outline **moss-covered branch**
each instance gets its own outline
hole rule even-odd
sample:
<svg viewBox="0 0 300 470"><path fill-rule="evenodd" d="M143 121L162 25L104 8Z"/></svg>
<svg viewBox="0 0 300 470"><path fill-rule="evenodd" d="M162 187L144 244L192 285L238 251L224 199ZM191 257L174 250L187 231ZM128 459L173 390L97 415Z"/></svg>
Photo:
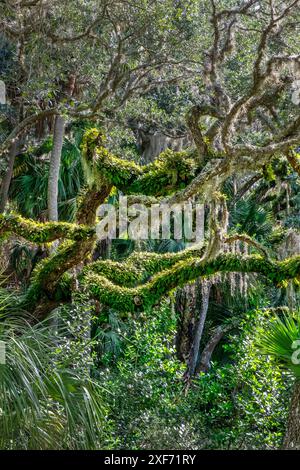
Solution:
<svg viewBox="0 0 300 470"><path fill-rule="evenodd" d="M208 184L211 180L212 173L203 171L195 178L200 169L192 156L185 152L174 153L170 151L165 152L152 164L142 167L114 156L103 147L102 137L98 130L90 130L85 137L83 148L84 165L89 187L80 198L77 219L79 225L56 222L37 223L14 214L0 216L0 235L13 233L35 243L44 243L59 239L65 239L54 254L38 264L33 273L30 286L22 302L23 307L32 311L40 310L42 316L47 314L52 307L71 291L70 276L67 271L88 259L92 252L96 238L94 226L98 206L104 202L113 185L127 193L154 196L166 195L192 180L198 184L202 183ZM250 272L259 273L277 284L285 280L300 277L300 256L281 262L273 261L265 256L254 255L242 258L232 254L222 254L212 258L203 257L204 247L198 247L172 254L134 253L124 264L110 261L98 261L85 267L80 276L81 283L87 291L101 302L119 311L132 312L148 308L155 304L171 290L201 277L209 276L219 272ZM245 235L237 235L227 239L227 243L240 239L261 250L261 246ZM219 171L214 167L215 177L219 177ZM220 161L221 168L225 162Z"/></svg>
<svg viewBox="0 0 300 470"><path fill-rule="evenodd" d="M167 195L176 190L181 189L191 182L199 170L199 161L196 155L190 152L185 151L181 152L174 152L169 149L161 153L154 162L144 166L137 165L135 162L124 160L115 156L102 145L104 139L99 130L95 129L90 129L84 136L82 148L84 170L89 185L95 185L99 188L104 183L113 185L127 194L142 194L148 196L162 196Z"/></svg>
<svg viewBox="0 0 300 470"><path fill-rule="evenodd" d="M0 215L0 236L6 236L12 233L15 235L20 236L33 243L47 243L59 239L70 239L76 241L84 240L94 235L95 229L91 227L82 225L83 226L64 222L49 222L39 223L30 219L26 219L18 215L10 213L10 214Z"/></svg>
<svg viewBox="0 0 300 470"><path fill-rule="evenodd" d="M177 263L188 259L197 257L200 259L204 252L204 247L193 247L177 253L168 253L162 254L147 252L142 252L134 253L127 259L126 263L118 262L114 262L110 260L100 260L90 264L83 269L83 275L90 273L94 273L103 276L115 284L120 286L133 287L140 283L144 282L154 275L167 269L169 269Z"/></svg>
<svg viewBox="0 0 300 470"><path fill-rule="evenodd" d="M234 234L225 238L225 243L230 244L231 244L237 241L240 241L253 247L261 253L268 259L270 255L266 247L261 244L246 234Z"/></svg>
<svg viewBox="0 0 300 470"><path fill-rule="evenodd" d="M260 255L255 255L242 257L230 254L223 254L210 261L201 261L197 258L191 258L177 263L172 267L157 274L146 283L135 287L122 287L112 282L104 276L91 271L85 273L82 279L82 283L89 293L101 302L119 311L132 312L143 310L152 306L158 302L161 297L165 295L173 289L184 285L200 277L206 277L221 272L232 272L255 273L261 274L277 285L286 280L300 278L300 256L296 256L280 262L268 260ZM124 270L127 269L126 263L124 263Z"/></svg>
<svg viewBox="0 0 300 470"><path fill-rule="evenodd" d="M290 150L287 154L287 159L289 162L294 171L300 176L300 158L299 154L294 151Z"/></svg>
<svg viewBox="0 0 300 470"><path fill-rule="evenodd" d="M25 309L31 311L35 311L36 307L40 307L40 303L44 303L45 299L59 302L61 297L66 298L70 297L68 276L65 273L70 269L79 264L91 254L95 241L95 237L91 237L89 241L85 241L81 243L68 240L63 243L58 247L57 251L47 258L39 262L32 274L30 287L24 296L22 297L20 306ZM68 280L65 292L62 292L62 286ZM50 312L43 312L44 315Z"/></svg>

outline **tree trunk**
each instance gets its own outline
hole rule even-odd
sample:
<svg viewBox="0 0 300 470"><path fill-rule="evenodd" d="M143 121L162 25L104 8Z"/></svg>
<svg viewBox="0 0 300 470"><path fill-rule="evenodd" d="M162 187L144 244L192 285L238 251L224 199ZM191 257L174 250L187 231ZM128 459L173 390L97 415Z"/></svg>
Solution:
<svg viewBox="0 0 300 470"><path fill-rule="evenodd" d="M288 450L300 450L300 380L297 380L294 386L290 404L289 416L288 420L287 429L283 444L283 449Z"/></svg>
<svg viewBox="0 0 300 470"><path fill-rule="evenodd" d="M231 329L232 329L232 325L221 325L217 327L204 348L203 349L199 363L196 368L196 373L202 372L207 373L210 368L212 355L216 347L220 342L226 333Z"/></svg>
<svg viewBox="0 0 300 470"><path fill-rule="evenodd" d="M3 213L5 209L8 199L8 195L12 177L16 154L17 154L17 149L18 145L17 140L14 140L11 145L9 153L8 166L6 173L2 181L0 192L0 213Z"/></svg>
<svg viewBox="0 0 300 470"><path fill-rule="evenodd" d="M186 378L190 378L195 373L199 355L199 350L209 305L211 282L206 280L198 281L177 291L175 309L179 316L177 329L176 344L176 349L178 358L187 364Z"/></svg>
<svg viewBox="0 0 300 470"><path fill-rule="evenodd" d="M51 154L50 166L49 170L48 189L48 219L51 221L58 221L58 184L60 168L61 159L61 155L63 143L65 124L65 119L61 116L57 116L55 120L54 130L53 135L53 146Z"/></svg>
<svg viewBox="0 0 300 470"><path fill-rule="evenodd" d="M201 289L200 287L201 295L201 303L199 315L197 323L195 328L193 341L192 346L190 352L187 370L186 374L187 378L192 377L195 373L199 354L200 344L202 337L203 332L208 310L209 304L209 299L211 286L211 282L204 279L201 283Z"/></svg>
<svg viewBox="0 0 300 470"><path fill-rule="evenodd" d="M175 310L178 316L176 340L176 351L178 359L183 362L187 362L190 352L192 346L196 314L197 296L199 288L198 283L194 283L177 290L175 305Z"/></svg>

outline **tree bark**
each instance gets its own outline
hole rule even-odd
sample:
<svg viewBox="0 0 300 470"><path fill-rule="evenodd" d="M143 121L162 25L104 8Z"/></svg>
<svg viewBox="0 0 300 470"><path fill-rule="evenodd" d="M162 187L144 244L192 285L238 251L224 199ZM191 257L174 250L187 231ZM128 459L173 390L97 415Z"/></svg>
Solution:
<svg viewBox="0 0 300 470"><path fill-rule="evenodd" d="M186 363L188 359L192 345L195 325L196 312L197 298L199 287L198 283L194 283L177 290L176 296L175 307L178 317L176 340L176 352L179 360Z"/></svg>
<svg viewBox="0 0 300 470"><path fill-rule="evenodd" d="M75 241L64 249L64 253L59 253L56 258L57 262L53 263L53 256L52 259L52 268L44 279L39 281L41 289L46 295L42 296L35 304L31 304L31 311L33 311L33 316L39 321L43 320L49 313L61 303L60 301L55 301L55 292L62 275L68 270L77 266L92 253L96 242L96 236L91 236L84 240ZM81 199L77 214L77 223L85 225L94 225L96 220L97 209L99 205L103 204L110 192L112 186L103 184L102 189L89 189Z"/></svg>
<svg viewBox="0 0 300 470"><path fill-rule="evenodd" d="M58 184L60 168L61 160L61 155L63 143L65 124L65 120L62 116L58 115L55 120L54 130L53 135L53 146L51 154L49 173L48 186L48 219L51 221L58 221Z"/></svg>
<svg viewBox="0 0 300 470"><path fill-rule="evenodd" d="M10 148L8 162L8 167L6 172L2 181L0 192L0 213L3 213L5 209L8 199L8 195L11 182L12 178L14 165L15 161L15 156L16 158L18 144L16 138L12 143Z"/></svg>
<svg viewBox="0 0 300 470"><path fill-rule="evenodd" d="M211 282L206 280L201 281L197 280L198 281L181 289L178 289L176 297L175 309L179 317L176 340L176 349L178 358L187 364L186 378L190 378L195 373L199 355L199 349L208 310L211 285Z"/></svg>
<svg viewBox="0 0 300 470"><path fill-rule="evenodd" d="M192 346L190 352L187 370L186 376L188 378L192 377L195 373L199 354L200 344L202 337L203 332L208 310L209 304L209 299L211 286L211 282L207 280L203 280L201 283L201 303L198 321L195 328L194 336Z"/></svg>
<svg viewBox="0 0 300 470"><path fill-rule="evenodd" d="M288 420L287 429L283 444L283 449L288 450L300 450L300 380L297 380L294 386L290 404L289 416Z"/></svg>
<svg viewBox="0 0 300 470"><path fill-rule="evenodd" d="M203 350L201 356L199 363L196 368L196 373L201 372L206 372L210 369L211 359L214 351L216 347L220 342L226 333L231 329L232 329L232 325L221 325L217 327L209 340Z"/></svg>

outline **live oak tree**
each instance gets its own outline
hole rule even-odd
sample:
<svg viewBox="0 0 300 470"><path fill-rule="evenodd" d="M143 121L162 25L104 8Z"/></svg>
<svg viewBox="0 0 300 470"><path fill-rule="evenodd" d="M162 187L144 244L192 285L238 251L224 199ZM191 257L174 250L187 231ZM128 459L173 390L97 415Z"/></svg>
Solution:
<svg viewBox="0 0 300 470"><path fill-rule="evenodd" d="M4 237L12 233L36 244L62 240L57 250L35 267L28 290L19 300L19 306L30 311L40 320L61 303L70 301L75 279L89 296L119 312L138 313L155 305L172 290L198 279L214 282L214 275L221 273L257 273L268 279L278 288L287 282L300 280L300 254L280 260L247 234L227 233L228 209L223 192L224 183L234 175L244 183L237 189L236 196L242 195L254 186L261 173L277 167L282 160L299 175L300 165L296 150L299 144L300 132L299 107L291 100L291 84L299 77L300 59L295 29L299 23L299 2L255 1L217 3L212 0L199 4L203 22L203 48L197 59L199 86L186 116L186 125L193 139L195 148L180 152L165 151L145 167L116 155L111 152L99 127L90 128L85 134L82 146L82 160L87 188L79 198L75 224L54 221L41 223L25 219L14 213L5 213L0 220L0 234ZM171 56L174 32L177 28L172 3L148 2L139 9L140 3L100 2L102 9L99 17L87 6L87 15L77 16L76 31L61 31L58 22L63 10L54 2L17 2L25 9L29 30L17 31L12 11L12 2L6 1L9 14L2 24L8 35L29 36L28 43L38 38L49 41L56 52L59 44L60 59L76 44L90 44L84 52L74 52L74 64L86 54L93 56L101 43L104 58L80 100L59 101L43 110L38 107L13 129L2 144L3 150L26 129L44 117L66 114L69 119L105 119L135 94L179 79L178 74L182 67L188 75L192 70L181 54L180 48ZM173 203L188 201L195 196L209 206L209 223L207 240L204 244L173 254L135 253L122 263L105 260L91 262L90 258L96 242L95 224L98 207L107 199L113 188L142 201ZM252 248L252 255L236 254L226 249L238 241ZM298 447L300 441L299 428L292 426L296 430L291 439L292 447ZM162 12L165 7L170 8L171 15L164 24ZM149 8L158 20L148 23ZM76 275L73 269L83 262L85 266ZM79 81L85 75L85 61L79 74ZM178 2L179 19L186 14ZM32 17L35 7L39 7L40 15ZM79 10L69 9L70 15ZM58 73L54 69L53 82ZM292 405L299 407L294 399Z"/></svg>
<svg viewBox="0 0 300 470"><path fill-rule="evenodd" d="M3 13L0 26L11 59L11 63L1 78L6 82L12 111L17 114L13 120L9 117L10 110L6 114L6 125L1 137L1 150L12 149L7 155L8 167L13 167L15 155L14 143L22 137L26 146L53 131L54 142L51 160L48 193L49 213L50 219L57 219L57 183L64 132L68 132L73 122L85 120L96 120L102 124L112 119L116 110L124 106L131 97L145 93L154 88L188 79L197 70L186 52L191 46L190 38L193 33L193 20L194 2L187 2L183 7L172 2L112 2L104 0L66 2L48 1L21 2L8 0L3 2ZM2 211L7 201L7 189L10 183L11 172L7 172L3 180L1 201Z"/></svg>

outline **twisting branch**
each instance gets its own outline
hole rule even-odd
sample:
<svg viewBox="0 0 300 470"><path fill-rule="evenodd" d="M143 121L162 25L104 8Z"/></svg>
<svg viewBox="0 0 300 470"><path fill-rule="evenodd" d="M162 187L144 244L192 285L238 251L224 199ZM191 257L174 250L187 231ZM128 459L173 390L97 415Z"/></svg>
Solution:
<svg viewBox="0 0 300 470"><path fill-rule="evenodd" d="M83 275L90 273L94 273L106 277L107 279L120 286L129 287L133 287L144 282L158 273L171 268L177 263L188 259L197 257L201 259L204 253L205 246L196 246L177 253L168 253L164 254L141 252L133 253L126 261L126 268L124 271L124 263L118 262L114 262L110 260L101 260L90 264L83 269Z"/></svg>
<svg viewBox="0 0 300 470"><path fill-rule="evenodd" d="M243 186L239 189L231 202L230 201L231 206L233 206L260 180L261 180L262 176L261 174L255 174L246 181Z"/></svg>
<svg viewBox="0 0 300 470"><path fill-rule="evenodd" d="M97 299L102 303L122 312L135 312L148 309L157 303L162 297L166 295L174 288L180 287L201 277L208 277L214 274L222 272L256 273L261 274L271 281L276 285L285 280L299 278L300 274L300 255L281 261L272 261L258 255L254 255L242 257L230 254L221 254L209 261L196 259L189 259L175 264L172 268L159 273L146 283L133 288L121 287L113 283L103 276L87 271L81 279L82 284L93 297ZM124 270L126 270L126 263L124 263Z"/></svg>
<svg viewBox="0 0 300 470"><path fill-rule="evenodd" d="M206 373L210 369L211 359L214 351L217 346L226 334L237 326L238 322L232 322L228 324L220 325L214 329L210 337L201 354L200 360L198 365L196 369L196 373L202 372Z"/></svg>
<svg viewBox="0 0 300 470"><path fill-rule="evenodd" d="M86 178L89 184L96 186L105 182L108 185L114 186L128 194L142 194L148 196L161 196L166 195L184 185L188 184L199 170L199 159L189 152L174 152L169 149L163 152L154 162L144 166L137 165L135 162L124 160L114 155L103 146L104 137L98 129L91 129L85 135L83 143L83 161Z"/></svg>
<svg viewBox="0 0 300 470"><path fill-rule="evenodd" d="M274 69L279 70L286 64L297 63L299 60L299 56L275 56L266 61L266 66L263 68L263 60L265 56L269 38L276 25L277 27L294 9L299 3L299 0L295 0L284 8L278 16L271 15L269 22L261 34L260 40L258 45L256 58L253 65L253 83L249 92L244 95L238 100L234 104L231 108L225 119L222 131L222 142L228 154L238 156L242 154L254 154L255 149L250 146L241 146L235 154L236 147L230 143L234 126L241 113L246 114L248 109L262 92L264 87L273 74ZM270 145L264 146L266 150L270 149ZM284 142L281 148L277 150L284 150ZM293 142L289 144L294 145Z"/></svg>
<svg viewBox="0 0 300 470"><path fill-rule="evenodd" d="M59 114L59 110L55 108L51 108L53 109L49 109L42 111L38 111L34 114L32 114L19 123L12 131L5 140L0 146L0 152L5 151L11 142L19 136L24 130L33 125L38 121L42 119L50 116L54 116Z"/></svg>
<svg viewBox="0 0 300 470"><path fill-rule="evenodd" d="M82 226L74 224L62 222L48 222L38 223L32 220L23 218L20 216L11 213L7 215L0 214L0 237L12 233L25 239L33 243L48 243L58 239L68 239L76 241L83 240L88 238L94 236L95 232L94 228L87 226Z"/></svg>
<svg viewBox="0 0 300 470"><path fill-rule="evenodd" d="M201 115L200 106L193 106L189 111L187 115L187 124L194 141L196 147L198 152L200 163L204 163L204 157L208 152L207 146L205 142L201 131L200 126L199 120Z"/></svg>
<svg viewBox="0 0 300 470"><path fill-rule="evenodd" d="M262 255L269 259L270 255L266 247L265 247L255 240L246 234L235 234L225 238L224 241L227 244L231 244L235 242L236 241L240 241L254 247L257 250L262 253Z"/></svg>

